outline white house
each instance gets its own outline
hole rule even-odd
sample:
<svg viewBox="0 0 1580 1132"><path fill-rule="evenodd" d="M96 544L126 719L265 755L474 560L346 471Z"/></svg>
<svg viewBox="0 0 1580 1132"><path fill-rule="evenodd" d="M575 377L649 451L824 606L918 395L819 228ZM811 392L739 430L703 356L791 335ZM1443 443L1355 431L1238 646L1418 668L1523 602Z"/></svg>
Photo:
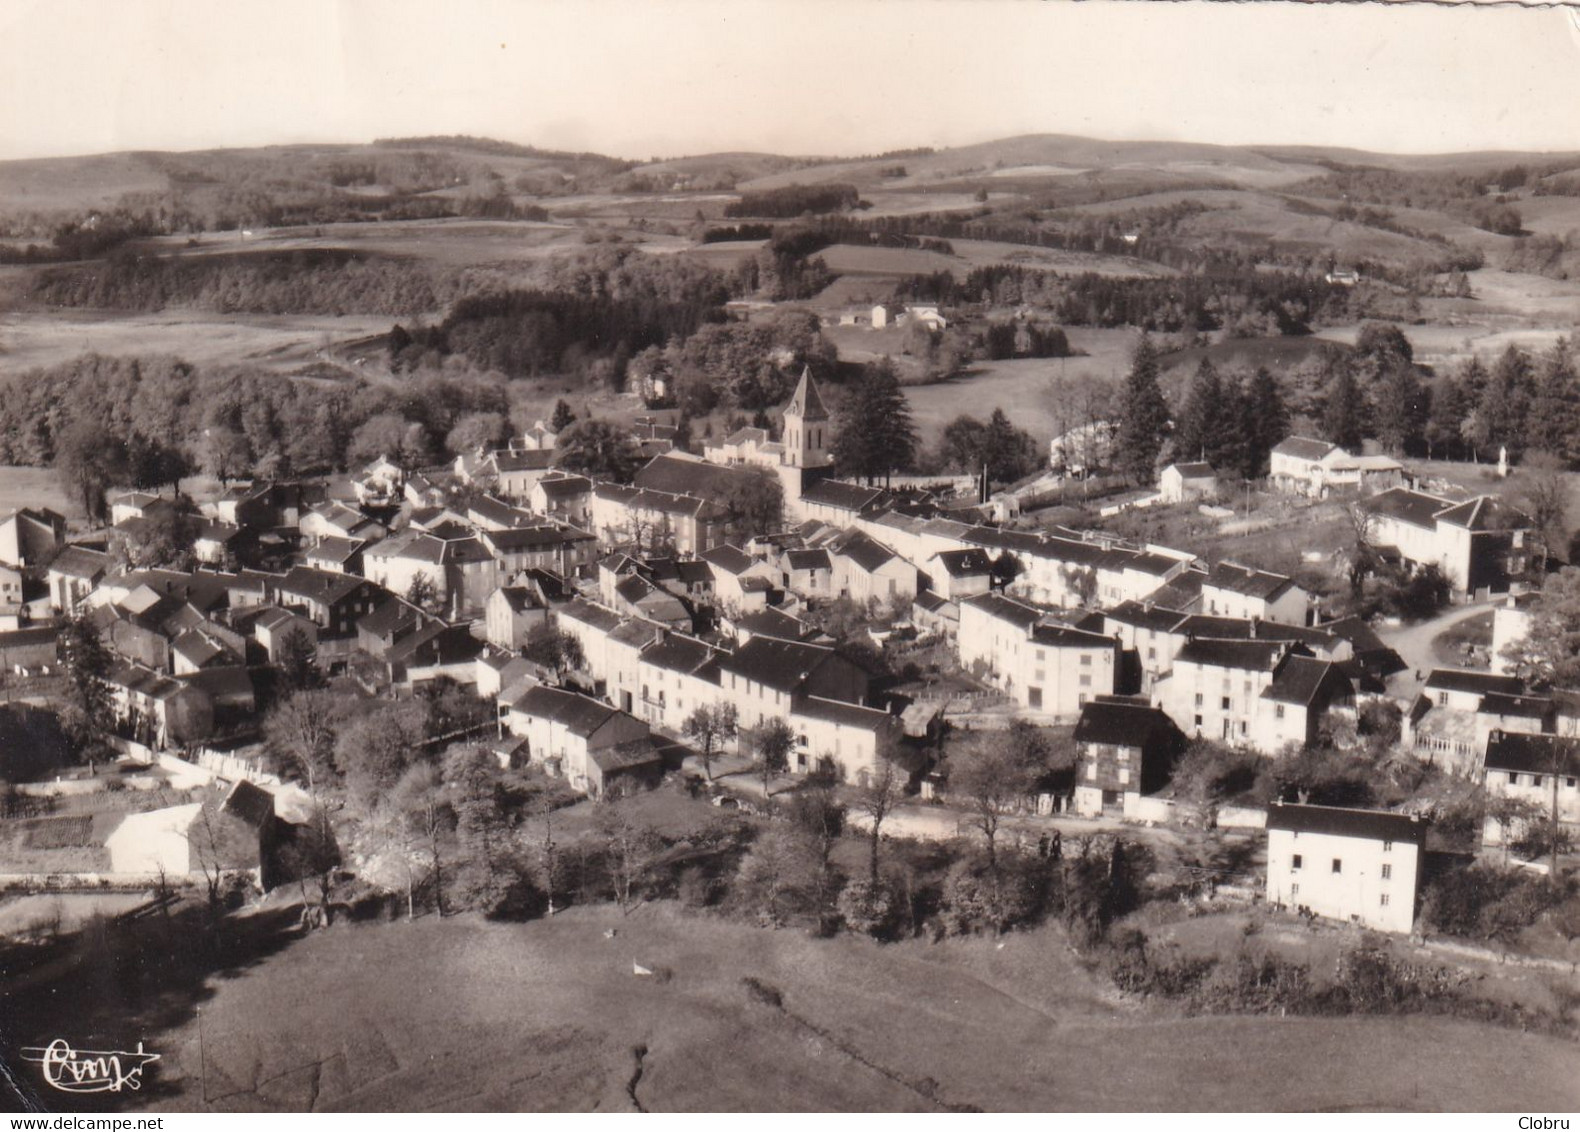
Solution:
<svg viewBox="0 0 1580 1132"><path fill-rule="evenodd" d="M1515 733L1493 730L1487 742L1483 776L1484 789L1489 803L1501 798L1519 799L1529 803L1544 817L1550 817L1556 788L1559 822L1573 833L1580 824L1580 741L1573 737L1547 734ZM1502 842L1506 828L1490 814L1484 827L1484 843L1496 845ZM1517 837L1524 831L1510 826L1507 833Z"/></svg>
<svg viewBox="0 0 1580 1132"><path fill-rule="evenodd" d="M1201 586L1201 610L1209 615L1270 621L1294 625L1305 625L1312 597L1288 577L1225 560L1212 567Z"/></svg>
<svg viewBox="0 0 1580 1132"><path fill-rule="evenodd" d="M1269 484L1276 490L1322 498L1336 491L1379 491L1402 486L1404 474L1403 464L1385 455L1354 455L1330 442L1300 437L1289 437L1274 447L1270 454Z"/></svg>
<svg viewBox="0 0 1580 1132"><path fill-rule="evenodd" d="M633 742L646 741L650 733L647 723L597 700L544 685L533 686L510 705L506 724L511 733L528 741L532 763L567 780L572 787L592 794L599 774L592 764L595 753Z"/></svg>
<svg viewBox="0 0 1580 1132"><path fill-rule="evenodd" d="M1490 671L1495 674L1511 674L1513 666L1505 655L1510 646L1525 639L1529 634L1532 621L1532 608L1537 594L1529 593L1511 595L1501 604L1494 609L1490 664Z"/></svg>
<svg viewBox="0 0 1580 1132"><path fill-rule="evenodd" d="M1408 933L1412 929L1427 823L1418 816L1371 810L1277 803L1269 807L1266 824L1268 836L1266 898L1270 904L1291 908L1306 908L1318 915L1382 931Z"/></svg>
<svg viewBox="0 0 1580 1132"><path fill-rule="evenodd" d="M172 878L183 877L197 870L197 855L193 849L191 831L202 809L202 803L189 803L126 816L106 838L105 845L110 857L110 872L118 874L152 875L161 873Z"/></svg>
<svg viewBox="0 0 1580 1132"><path fill-rule="evenodd" d="M1050 617L1048 611L996 594L984 594L961 602L957 646L960 663L1012 696L1026 709L1074 719L1084 704L1099 695L1112 695L1118 675L1119 645L1114 638L1061 624Z"/></svg>
<svg viewBox="0 0 1580 1132"><path fill-rule="evenodd" d="M1217 483L1216 476L1210 464L1202 462L1170 463L1159 475L1159 492L1163 502L1173 504L1183 503L1190 500L1211 499L1217 495Z"/></svg>

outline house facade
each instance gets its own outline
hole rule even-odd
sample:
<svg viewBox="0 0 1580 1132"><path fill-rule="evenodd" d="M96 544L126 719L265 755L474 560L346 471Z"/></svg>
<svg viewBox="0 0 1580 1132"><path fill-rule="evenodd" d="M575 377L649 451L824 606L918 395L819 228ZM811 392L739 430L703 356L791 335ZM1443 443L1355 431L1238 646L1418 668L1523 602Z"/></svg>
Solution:
<svg viewBox="0 0 1580 1132"><path fill-rule="evenodd" d="M1276 803L1268 808L1266 900L1274 906L1309 909L1317 915L1387 932L1407 933L1412 930L1427 823L1419 817L1373 810Z"/></svg>

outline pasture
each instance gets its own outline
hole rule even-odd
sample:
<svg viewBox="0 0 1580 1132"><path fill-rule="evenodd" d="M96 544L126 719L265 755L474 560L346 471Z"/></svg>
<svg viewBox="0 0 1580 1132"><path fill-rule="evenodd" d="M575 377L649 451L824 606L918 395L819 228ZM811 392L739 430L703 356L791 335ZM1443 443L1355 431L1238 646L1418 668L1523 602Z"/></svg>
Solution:
<svg viewBox="0 0 1580 1132"><path fill-rule="evenodd" d="M947 1104L1001 1111L1073 1110L1570 1109L1580 1098L1570 1043L1438 1019L1178 1018L1115 1005L1070 954L1057 927L989 938L878 945L848 937L816 941L799 932L762 930L664 905L644 905L626 917L610 906L574 908L550 920L515 926L464 918L335 928L315 934L207 987L201 1047L194 1017L146 1036L163 1057L157 1085L132 1101L153 1110L227 1110L445 1110L926 1111ZM782 1011L747 993L748 976L782 993ZM673 973L668 981L634 976L633 963Z"/></svg>
<svg viewBox="0 0 1580 1132"><path fill-rule="evenodd" d="M169 309L150 313L127 313L78 310L23 310L0 314L0 376L61 364L87 353L132 356L174 355L196 365L245 365L286 372L314 363L333 361L331 356L340 345L388 332L394 319L378 315L257 315Z"/></svg>
<svg viewBox="0 0 1580 1132"><path fill-rule="evenodd" d="M47 507L72 519L81 519L82 507L63 492L53 469L10 465L0 465L0 514L24 507Z"/></svg>

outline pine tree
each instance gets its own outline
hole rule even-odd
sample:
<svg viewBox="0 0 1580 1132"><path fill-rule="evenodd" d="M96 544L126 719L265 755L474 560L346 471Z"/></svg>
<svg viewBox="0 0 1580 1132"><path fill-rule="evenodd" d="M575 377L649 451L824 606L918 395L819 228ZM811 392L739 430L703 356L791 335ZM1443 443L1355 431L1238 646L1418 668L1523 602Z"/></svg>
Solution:
<svg viewBox="0 0 1580 1132"><path fill-rule="evenodd" d="M1121 470L1135 485L1151 484L1155 477L1156 465L1169 425L1169 410L1158 383L1158 365L1155 350L1149 336L1144 333L1134 352L1131 370L1120 396L1120 420L1116 438L1117 459Z"/></svg>
<svg viewBox="0 0 1580 1132"><path fill-rule="evenodd" d="M860 383L847 399L840 415L831 449L837 467L842 474L874 479L908 466L913 462L917 438L908 403L892 365L885 360L866 367Z"/></svg>
<svg viewBox="0 0 1580 1132"><path fill-rule="evenodd" d="M1221 380L1210 360L1204 357L1200 362L1185 400L1176 418L1174 437L1174 452L1176 460L1185 462L1205 459L1210 439L1217 430L1221 429L1224 394Z"/></svg>
<svg viewBox="0 0 1580 1132"><path fill-rule="evenodd" d="M1384 448L1395 455L1401 455L1422 441L1429 412L1429 393L1410 365L1396 364L1383 374L1374 393L1376 433Z"/></svg>
<svg viewBox="0 0 1580 1132"><path fill-rule="evenodd" d="M1530 368L1527 356L1511 344L1499 360L1486 380L1476 409L1473 436L1478 447L1488 450L1489 456L1495 456L1499 447L1507 447L1512 455L1522 449L1530 395Z"/></svg>
<svg viewBox="0 0 1580 1132"><path fill-rule="evenodd" d="M1277 381L1265 367L1259 367L1246 385L1241 408L1243 444L1241 472L1244 479L1256 479L1267 475L1271 449L1287 437L1289 425L1288 413Z"/></svg>
<svg viewBox="0 0 1580 1132"><path fill-rule="evenodd" d="M1452 376L1445 376L1430 391L1430 409L1424 433L1429 458L1453 458L1462 451L1464 444L1464 433L1471 404L1460 381Z"/></svg>
<svg viewBox="0 0 1580 1132"><path fill-rule="evenodd" d="M556 433L562 432L577 420L576 415L564 399L559 399L556 403L548 426Z"/></svg>
<svg viewBox="0 0 1580 1132"><path fill-rule="evenodd" d="M1530 447L1552 453L1571 466L1580 461L1580 384L1565 341L1560 339L1542 359L1532 400L1527 440Z"/></svg>
<svg viewBox="0 0 1580 1132"><path fill-rule="evenodd" d="M1364 399L1349 366L1339 364L1327 389L1323 413L1323 429L1328 440L1352 453L1359 452L1362 443L1365 412Z"/></svg>
<svg viewBox="0 0 1580 1132"><path fill-rule="evenodd" d="M1241 427L1245 413L1244 409L1245 395L1237 380L1231 378L1221 383L1220 411L1213 427L1207 432L1204 442L1206 460L1214 468L1226 474L1240 475L1249 441Z"/></svg>

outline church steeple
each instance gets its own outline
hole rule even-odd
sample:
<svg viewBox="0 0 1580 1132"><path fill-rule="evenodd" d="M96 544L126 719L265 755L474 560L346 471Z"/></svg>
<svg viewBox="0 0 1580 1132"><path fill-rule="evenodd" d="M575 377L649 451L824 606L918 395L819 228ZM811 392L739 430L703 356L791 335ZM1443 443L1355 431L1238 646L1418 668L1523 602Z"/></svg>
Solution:
<svg viewBox="0 0 1580 1132"><path fill-rule="evenodd" d="M831 462L827 451L829 415L807 367L804 367L798 385L783 413L783 441L786 463L799 467L821 467Z"/></svg>

